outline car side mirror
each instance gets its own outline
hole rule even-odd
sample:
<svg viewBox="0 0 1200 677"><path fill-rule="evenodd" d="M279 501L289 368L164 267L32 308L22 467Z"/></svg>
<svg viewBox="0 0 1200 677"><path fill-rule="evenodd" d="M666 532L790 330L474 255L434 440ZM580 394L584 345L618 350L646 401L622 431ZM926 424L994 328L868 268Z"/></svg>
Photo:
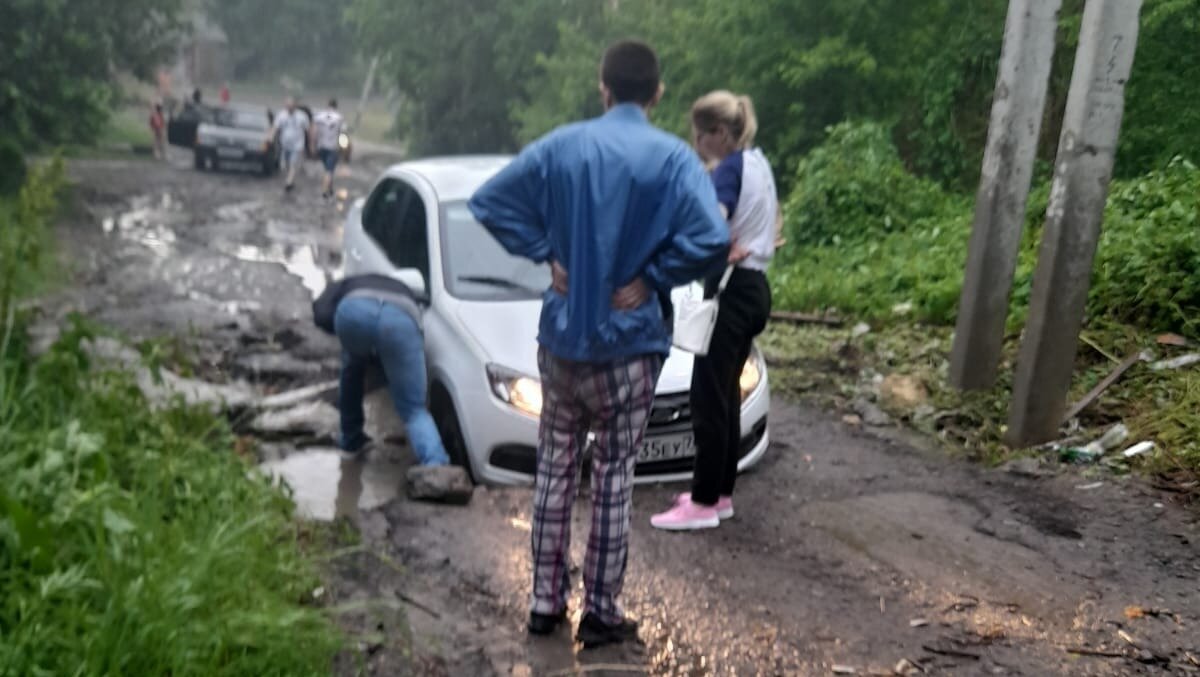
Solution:
<svg viewBox="0 0 1200 677"><path fill-rule="evenodd" d="M423 301L427 301L427 293L424 277L420 270L413 268L405 268L397 270L392 273L393 277L406 285L419 300Z"/></svg>

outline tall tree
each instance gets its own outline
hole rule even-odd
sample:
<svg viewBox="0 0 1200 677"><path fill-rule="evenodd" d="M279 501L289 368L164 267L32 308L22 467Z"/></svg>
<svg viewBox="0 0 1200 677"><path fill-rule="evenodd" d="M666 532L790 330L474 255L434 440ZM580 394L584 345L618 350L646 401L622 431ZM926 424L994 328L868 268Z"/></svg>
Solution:
<svg viewBox="0 0 1200 677"><path fill-rule="evenodd" d="M207 0L211 17L222 27L229 39L235 77L245 79L284 75L317 81L325 85L347 76L354 68L358 54L351 24L347 21L346 12L352 1L346 0Z"/></svg>
<svg viewBox="0 0 1200 677"><path fill-rule="evenodd" d="M172 51L178 34L183 0L6 0L0 4L0 114L0 137L27 149L67 142L85 142L94 139L104 124L116 93L115 73L122 70L144 78Z"/></svg>

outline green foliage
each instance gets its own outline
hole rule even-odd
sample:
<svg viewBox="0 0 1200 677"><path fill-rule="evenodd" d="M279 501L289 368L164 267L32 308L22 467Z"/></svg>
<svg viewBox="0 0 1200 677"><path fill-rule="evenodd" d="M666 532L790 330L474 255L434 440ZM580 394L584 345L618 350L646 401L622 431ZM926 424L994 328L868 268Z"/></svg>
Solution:
<svg viewBox="0 0 1200 677"><path fill-rule="evenodd" d="M0 324L7 320L13 299L34 289L44 272L43 263L49 232L48 222L58 207L58 199L63 187L63 163L57 158L35 168L25 182L15 200L0 200Z"/></svg>
<svg viewBox="0 0 1200 677"><path fill-rule="evenodd" d="M183 0L7 0L0 4L0 83L0 136L14 140L26 150L72 142L86 143L98 136L117 91L112 73L125 70L145 79L174 50Z"/></svg>
<svg viewBox="0 0 1200 677"><path fill-rule="evenodd" d="M212 17L224 30L229 40L234 76L241 80L267 78L283 74L320 84L345 85L347 79L353 77L350 84L356 85L360 82L356 68L357 46L351 27L345 16L351 0L290 0L283 2L272 0L207 0Z"/></svg>
<svg viewBox="0 0 1200 677"><path fill-rule="evenodd" d="M0 674L278 675L327 673L340 639L326 614L304 604L319 583L312 560L300 552L290 501L232 452L232 437L227 425L204 410L179 405L155 412L141 395L131 375L92 364L82 345L94 332L78 323L43 358L29 360L19 327L9 323L0 350L0 528Z"/></svg>
<svg viewBox="0 0 1200 677"><path fill-rule="evenodd" d="M1147 0L1142 11L1142 27L1132 74L1126 90L1126 107L1122 127L1116 171L1119 176L1130 177L1163 167L1174 156L1194 157L1200 145L1200 111L1194 103L1200 93L1200 6L1200 0Z"/></svg>
<svg viewBox="0 0 1200 677"><path fill-rule="evenodd" d="M780 252L785 258L803 249L802 245L820 245L877 238L888 233L909 231L914 222L938 216L948 208L962 207L962 201L950 198L933 182L913 176L905 169L885 126L869 123L843 123L828 129L828 140L800 161L794 180L795 188L785 205L787 236L798 245Z"/></svg>
<svg viewBox="0 0 1200 677"><path fill-rule="evenodd" d="M1177 157L1163 170L1113 184L1101 236L1089 299L1089 308L1093 314L1106 316L1153 330L1175 330L1200 338L1200 176L1200 170L1190 162Z"/></svg>
<svg viewBox="0 0 1200 677"><path fill-rule="evenodd" d="M26 178L26 168L21 148L14 140L0 138L0 198L11 196L19 190Z"/></svg>
<svg viewBox="0 0 1200 677"><path fill-rule="evenodd" d="M659 124L680 134L687 132L687 113L694 99L716 88L730 88L753 96L760 119L760 143L771 154L785 186L792 179L791 169L803 154L822 140L825 128L848 119L870 118L887 122L907 121L906 160L926 152L925 164L936 177L967 171L968 161L945 158L965 145L981 143L979 128L986 130L987 107L999 45L1005 5L995 0L960 2L925 0L916 3L816 2L809 0L767 0L735 4L718 0L625 2L599 16L597 24L561 26L557 47L539 60L540 72L529 91L529 103L514 107L524 140L557 124L589 115L597 61L605 44L618 37L640 36L659 49L668 93L654 117ZM978 118L980 108L984 122L955 120L963 111ZM929 104L946 106L925 117ZM930 79L948 77L948 85L938 82L936 91ZM963 46L973 49L970 59L962 60ZM943 145L927 152L924 145Z"/></svg>
<svg viewBox="0 0 1200 677"><path fill-rule="evenodd" d="M928 323L953 324L972 224L971 202L906 173L881 126L844 124L832 129L828 140L801 162L785 211L790 244L778 254L772 280L776 302L783 307L802 309L831 308L869 318L888 319L896 305L911 303L913 316ZM1175 159L1166 169L1112 184L1096 260L1089 303L1089 315L1131 324L1148 330L1175 331L1200 337L1200 170L1187 160ZM1048 182L1032 190L1012 293L1010 324L1019 325L1026 313L1049 191Z"/></svg>
<svg viewBox="0 0 1200 677"><path fill-rule="evenodd" d="M537 56L555 44L557 23L601 8L596 0L568 4L557 0L533 0L481 3L464 0L447 0L435 3L397 3L390 0L355 0L349 16L366 51L381 54L385 80L405 96L406 105L398 121L398 132L409 140L414 152L424 154L515 150L515 127L510 119L510 109L524 98L525 86L537 67Z"/></svg>

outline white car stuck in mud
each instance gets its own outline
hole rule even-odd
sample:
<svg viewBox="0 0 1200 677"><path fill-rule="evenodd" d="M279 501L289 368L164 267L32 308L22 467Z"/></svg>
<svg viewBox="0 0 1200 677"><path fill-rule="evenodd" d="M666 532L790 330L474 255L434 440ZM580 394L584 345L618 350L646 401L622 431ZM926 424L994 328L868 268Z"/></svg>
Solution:
<svg viewBox="0 0 1200 677"><path fill-rule="evenodd" d="M468 156L407 162L390 167L382 176L367 198L358 200L349 211L344 232L344 274L384 273L403 280L425 299L424 316L431 410L452 460L467 467L477 481L501 484L529 483L535 471L538 419L543 401L538 379L536 334L543 293L550 287L550 267L509 255L472 216L465 204L473 192L511 160L503 156ZM670 354L656 388L656 398L635 474L640 482L689 479L694 453L689 397L693 356L677 350ZM765 363L756 348L741 372L741 470L757 462L768 448L769 387ZM675 290L675 298L699 292L698 284Z"/></svg>

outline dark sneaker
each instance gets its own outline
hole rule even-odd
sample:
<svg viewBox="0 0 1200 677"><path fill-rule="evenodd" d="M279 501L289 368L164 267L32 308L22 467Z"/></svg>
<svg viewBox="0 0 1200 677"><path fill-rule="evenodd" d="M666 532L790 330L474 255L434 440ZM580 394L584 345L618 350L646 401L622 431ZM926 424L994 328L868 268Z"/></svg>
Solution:
<svg viewBox="0 0 1200 677"><path fill-rule="evenodd" d="M374 444L373 440L368 439L365 443L354 449L340 449L340 455L342 459L353 461L359 461L365 459L370 452L374 449Z"/></svg>
<svg viewBox="0 0 1200 677"><path fill-rule="evenodd" d="M531 612L527 627L529 633L534 635L543 636L551 634L562 624L565 623L567 613L565 609L558 614L554 615L541 614L536 612Z"/></svg>
<svg viewBox="0 0 1200 677"><path fill-rule="evenodd" d="M285 193L289 193L294 189L294 185L290 183L287 183L284 189Z"/></svg>
<svg viewBox="0 0 1200 677"><path fill-rule="evenodd" d="M592 613L587 613L581 621L575 638L582 643L585 649L592 649L611 644L616 644L631 640L637 640L638 624L634 621L625 619L614 625L605 623Z"/></svg>

